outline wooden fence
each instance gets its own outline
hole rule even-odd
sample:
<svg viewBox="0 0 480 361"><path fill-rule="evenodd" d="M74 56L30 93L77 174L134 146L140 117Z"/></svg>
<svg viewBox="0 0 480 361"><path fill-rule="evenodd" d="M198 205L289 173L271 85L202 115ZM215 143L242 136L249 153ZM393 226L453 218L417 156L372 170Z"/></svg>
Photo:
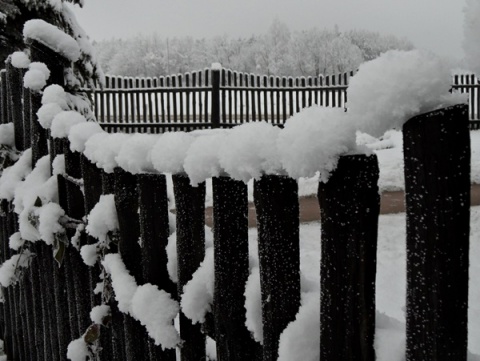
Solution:
<svg viewBox="0 0 480 361"><path fill-rule="evenodd" d="M344 108L347 101L347 92L349 81L354 72L318 77L281 77L247 74L225 69L204 69L206 70L155 78L137 78L117 76L107 76L104 89L97 89L93 92L85 90L92 95L96 118L106 131L113 132L120 131L129 133L138 132L157 133L178 130L187 131L195 129L229 127L252 121L267 121L281 127L289 117L307 107L317 104L322 106ZM479 83L475 75L455 75L453 79L452 88L463 93L469 93L469 113L471 129L480 129L480 102Z"/></svg>
<svg viewBox="0 0 480 361"><path fill-rule="evenodd" d="M467 360L467 338L470 163L469 122L467 106L461 105L415 117L404 125L407 226L407 360ZM254 341L245 326L244 291L249 269L247 222L248 203L245 183L226 177L213 179L214 219L214 304L203 325L194 325L181 312L179 320L181 338L180 361L205 360L205 334L216 340L218 361L245 360L276 361L278 354L279 337L287 325L294 320L300 305L299 211L297 181L286 176L266 175L254 183L254 199L257 214L264 345ZM139 285L150 283L179 298L204 256L205 183L193 188L184 174L173 175L176 212L178 283L173 285L167 274L165 247L168 235L168 210L165 174L131 174L120 168L109 174L99 169L80 153L72 152L66 139L53 140L37 126L36 112L40 106L37 95L32 93L26 109L18 70L9 68L5 78L9 85L2 90L2 120L13 120L18 148L32 147L32 167L43 156L65 154L65 174L58 175L59 203L74 223L80 223L104 194L113 194L119 222L119 241L108 252L119 252L126 266ZM40 241L25 245L36 255L17 283L3 290L5 300L0 309L0 328L9 360L65 360L68 342L85 334L84 340L99 352L98 360L177 360L176 352L155 346L140 323L119 310L113 296L101 299L93 291L101 275L100 267L88 268L71 242L65 242L61 268L54 262L52 246ZM376 252L379 209L378 162L375 155L348 155L342 157L328 182L319 184L318 193L322 227L320 355L322 361L355 360L374 361ZM10 201L2 200L0 218L0 262L4 262L17 252L9 248L9 237L19 229L19 221ZM108 326L92 324L89 318L90 308L103 302L111 306L112 316ZM32 47L32 60L44 62L53 68L55 63L48 51ZM79 245L92 244L93 240L83 235ZM277 91L295 99L294 93ZM14 113L15 106L24 111Z"/></svg>

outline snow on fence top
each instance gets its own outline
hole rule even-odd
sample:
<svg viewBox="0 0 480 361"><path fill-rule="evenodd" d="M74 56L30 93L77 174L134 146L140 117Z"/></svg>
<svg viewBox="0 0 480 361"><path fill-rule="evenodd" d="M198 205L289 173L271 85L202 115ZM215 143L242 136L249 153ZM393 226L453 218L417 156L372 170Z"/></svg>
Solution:
<svg viewBox="0 0 480 361"><path fill-rule="evenodd" d="M39 42L65 57L66 58L71 61L77 61L80 56L80 48L75 39L61 30L57 27L39 19L33 19L35 20L30 20L25 23L23 33L24 38L35 40Z"/></svg>

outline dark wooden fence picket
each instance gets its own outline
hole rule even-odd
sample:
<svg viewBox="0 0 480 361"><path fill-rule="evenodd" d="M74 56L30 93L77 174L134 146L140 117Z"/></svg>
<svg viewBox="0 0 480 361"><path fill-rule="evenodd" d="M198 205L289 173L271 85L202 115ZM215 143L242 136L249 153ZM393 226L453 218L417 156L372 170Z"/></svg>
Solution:
<svg viewBox="0 0 480 361"><path fill-rule="evenodd" d="M180 298L183 293L183 288L192 277L193 273L197 270L205 255L205 232L204 228L205 200L205 183L201 183L198 187L191 187L189 178L186 175L178 174L173 176L173 180L176 210L177 251L178 265L178 295ZM181 312L179 318L180 322L180 336L184 342L180 350L182 361L199 360L206 358L205 341L205 335L202 333L200 324L194 324Z"/></svg>
<svg viewBox="0 0 480 361"><path fill-rule="evenodd" d="M296 180L282 176L264 175L261 179L254 182L254 198L257 215L258 239L262 303L263 337L263 361L277 361L280 335L288 324L295 319L300 303L300 255L298 185Z"/></svg>
<svg viewBox="0 0 480 361"><path fill-rule="evenodd" d="M470 144L468 122L468 108L464 104L420 115L409 120L403 127L405 175L407 236L407 360L467 360L468 271L469 263L470 203Z"/></svg>
<svg viewBox="0 0 480 361"><path fill-rule="evenodd" d="M375 325L375 290L378 219L380 208L380 199L377 182L379 175L377 156L349 155L340 158L337 167L326 183L320 183L318 193L321 215L322 240L321 245L321 283L320 358L326 361L346 360L375 361L374 343Z"/></svg>

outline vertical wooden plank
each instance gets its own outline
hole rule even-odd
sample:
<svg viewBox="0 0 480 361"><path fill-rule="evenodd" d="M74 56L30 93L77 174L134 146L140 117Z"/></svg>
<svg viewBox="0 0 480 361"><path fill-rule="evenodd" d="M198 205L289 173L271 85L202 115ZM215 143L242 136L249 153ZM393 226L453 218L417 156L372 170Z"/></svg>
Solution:
<svg viewBox="0 0 480 361"><path fill-rule="evenodd" d="M356 155L341 156L337 166L326 183L319 183L318 195L321 211L321 227L322 231L321 250L321 284L320 359L327 361L347 360L358 361L375 361L374 343L375 321L375 285L378 219L380 207L380 200L377 183L379 175L378 161L376 156Z"/></svg>
<svg viewBox="0 0 480 361"><path fill-rule="evenodd" d="M288 324L295 319L300 303L300 260L299 237L299 217L298 186L296 180L286 177L271 175L264 175L261 179L254 182L254 201L257 214L258 242L262 305L263 337L263 361L276 361L278 357L278 348L280 335Z"/></svg>
<svg viewBox="0 0 480 361"><path fill-rule="evenodd" d="M187 176L181 175L173 175L174 193L177 211L176 216L178 266L178 283L177 283L179 298L183 293L183 287L190 280L204 258L205 254L204 211L205 213L205 183L200 184L198 187L192 187ZM193 325L189 319L180 312L180 334L184 344L180 351L181 355L181 361L201 360L205 358L205 337L199 324Z"/></svg>
<svg viewBox="0 0 480 361"><path fill-rule="evenodd" d="M291 77L288 78L289 96L289 116L292 116L294 113L294 79Z"/></svg>
<svg viewBox="0 0 480 361"><path fill-rule="evenodd" d="M234 361L255 360L261 349L251 337L245 326L245 286L249 273L248 226L248 202L247 185L243 182L224 177L216 177L212 179L213 189L214 249L215 278L214 297L215 336L217 351L217 361Z"/></svg>
<svg viewBox="0 0 480 361"><path fill-rule="evenodd" d="M178 74L177 77L178 81L178 85L177 100L179 103L179 122L182 123L184 122L184 91L182 90L183 86L183 78L182 74ZM182 126L183 127L178 127L175 129L184 131L187 129L186 128Z"/></svg>
<svg viewBox="0 0 480 361"><path fill-rule="evenodd" d="M143 87L143 78L134 77L135 99L136 108L135 106L136 113L135 122L137 124L141 122L143 123L145 119L144 117L143 110L143 95L140 91ZM132 129L131 133L136 132L143 132L144 128L142 127L136 127Z"/></svg>
<svg viewBox="0 0 480 361"><path fill-rule="evenodd" d="M119 115L118 102L119 98L117 90L119 87L120 81L119 77L115 76L112 80L112 95L111 93L112 101L112 105L113 121L117 123L119 123Z"/></svg>
<svg viewBox="0 0 480 361"><path fill-rule="evenodd" d="M156 128L153 125L155 121L155 117L154 113L156 113L155 104L156 106L156 93L153 88L154 88L154 81L155 80L150 77L148 77L146 81L147 83L147 87L149 90L147 99L148 105L148 116L149 114L148 120L151 125L150 125L148 133L155 133L154 129Z"/></svg>
<svg viewBox="0 0 480 361"><path fill-rule="evenodd" d="M156 124L152 130L156 134L160 133L160 128L158 125L160 122L160 104L159 100L160 94L158 91L159 85L159 79L158 77L154 77L153 79L152 77L152 85L153 91L152 89L153 103L153 107L152 122Z"/></svg>
<svg viewBox="0 0 480 361"><path fill-rule="evenodd" d="M227 114L227 103L226 99L227 99L226 95L227 91L225 90L226 84L226 69L222 68L221 72L220 73L220 90L219 94L220 98L219 100L220 104L221 104L219 110L220 108L219 123L221 120L222 124L226 124ZM212 109L214 104L213 97L213 92L212 95ZM213 109L212 111L212 116L213 114ZM213 119L212 122L213 124Z"/></svg>
<svg viewBox="0 0 480 361"><path fill-rule="evenodd" d="M190 109L190 73L186 73L185 76L185 85L187 89L185 92L185 107L186 105L185 111L186 121L187 123L191 123L192 122L191 118ZM188 128L191 130L193 130L193 128Z"/></svg>
<svg viewBox="0 0 480 361"><path fill-rule="evenodd" d="M235 113L233 123L237 124L240 123L238 118L239 116L239 104L241 104L239 101L239 93L240 93L237 88L238 88L239 73L235 71L233 74L233 87L235 88L234 95L234 111Z"/></svg>
<svg viewBox="0 0 480 361"><path fill-rule="evenodd" d="M269 108L268 101L269 97L268 96L268 92L270 92L268 89L268 78L265 74L265 76L263 76L263 89L264 87L263 95L263 107L262 105L264 117L264 121L268 122L269 120Z"/></svg>
<svg viewBox="0 0 480 361"><path fill-rule="evenodd" d="M343 102L342 104L343 95L342 97L343 90L339 89L338 88L337 95L337 107L343 107ZM338 74L338 85L341 86L343 85L343 74Z"/></svg>
<svg viewBox="0 0 480 361"><path fill-rule="evenodd" d="M258 121L262 121L262 93L261 86L262 88L261 76L259 75L257 75L256 80L256 84L255 86L257 90L256 91L257 98L258 114Z"/></svg>
<svg viewBox="0 0 480 361"><path fill-rule="evenodd" d="M239 102L240 110L239 108L240 114L240 123L244 124L243 123L247 120L245 119L244 118L244 108L246 111L247 107L247 105L248 104L244 103L244 93L245 93L243 89L245 85L244 84L244 75L240 73L239 76L239 85L241 89L240 92L239 96L240 96Z"/></svg>
<svg viewBox="0 0 480 361"><path fill-rule="evenodd" d="M161 89L161 91L159 92L161 107L161 123L166 123L167 121L166 117L165 98L165 79L163 76L159 78L159 86Z"/></svg>
<svg viewBox="0 0 480 361"><path fill-rule="evenodd" d="M282 107L283 121L283 125L286 121L287 117L287 79L286 77L282 77Z"/></svg>
<svg viewBox="0 0 480 361"><path fill-rule="evenodd" d="M140 232L142 243L141 251L142 255L142 269L144 282L152 284L165 291L175 298L176 294L176 285L170 280L167 269L167 258L166 247L168 243L169 231L169 215L166 178L165 175L150 174L140 174L138 178L139 204ZM152 356L151 360L176 361L176 356L175 349L168 349L164 350L160 347L156 347L150 338L149 343L150 353Z"/></svg>
<svg viewBox="0 0 480 361"><path fill-rule="evenodd" d="M211 90L204 92L204 122L206 123L210 123L210 125L213 121L212 118L212 114L209 110L209 99L212 95L212 90ZM210 86L210 69L205 69L205 74L204 79L205 83L205 87L209 88Z"/></svg>
<svg viewBox="0 0 480 361"><path fill-rule="evenodd" d="M24 131L23 106L22 103L23 99L23 74L22 70L15 67L11 64L10 59L6 62L8 89L8 105L11 112L14 128L14 138L15 146L19 151L23 151L25 149L24 144L24 139L23 135Z"/></svg>
<svg viewBox="0 0 480 361"><path fill-rule="evenodd" d="M326 76L325 79L325 88L326 86L325 95L325 106L328 107L330 106L331 91L330 76Z"/></svg>
<svg viewBox="0 0 480 361"><path fill-rule="evenodd" d="M107 122L110 123L115 122L116 120L112 118L112 114L111 110L112 104L112 99L115 95L110 92L105 92L105 101L104 106L105 108L104 113L105 111L104 116ZM108 86L109 90L114 88L115 77L113 76L109 76L108 79Z"/></svg>
<svg viewBox="0 0 480 361"><path fill-rule="evenodd" d="M232 71L229 69L227 73L227 79L228 87L230 88L228 91L228 115L229 113L228 121L231 125L233 122L233 109L232 90Z"/></svg>
<svg viewBox="0 0 480 361"><path fill-rule="evenodd" d="M0 72L0 82L1 88L0 95L1 93L0 102L0 114L1 120L0 124L4 124L8 123L7 106L7 82L6 71L7 70L3 69Z"/></svg>
<svg viewBox="0 0 480 361"><path fill-rule="evenodd" d="M302 95L302 101L301 105L300 110L305 108L308 106L307 103L307 98L306 93L307 95L306 84L306 79L305 77L301 77L300 82L302 89L301 93Z"/></svg>
<svg viewBox="0 0 480 361"><path fill-rule="evenodd" d="M222 75L223 73L223 81L225 81L224 72L226 70L222 69L221 71L218 69L212 69L212 81L211 102L212 106L211 113L211 128L220 128L221 107L220 103L221 101L220 97L222 97L223 109L225 105L224 103L225 97L225 91L221 89L220 84Z"/></svg>
<svg viewBox="0 0 480 361"><path fill-rule="evenodd" d="M275 85L275 78L274 76L270 76L269 81L270 89L269 94L270 92L270 122L273 124L277 124L276 120L275 105L275 89L274 91Z"/></svg>
<svg viewBox="0 0 480 361"><path fill-rule="evenodd" d="M197 97L199 93L197 89L197 72L193 72L192 75L192 86L193 90L192 95L192 117L191 121L195 123L199 123L199 119L197 119Z"/></svg>
<svg viewBox="0 0 480 361"><path fill-rule="evenodd" d="M457 105L417 116L407 121L403 127L407 226L407 360L467 360L469 238L470 228L470 160L471 156L468 111L467 105Z"/></svg>
<svg viewBox="0 0 480 361"><path fill-rule="evenodd" d="M118 217L120 242L119 243L119 252L125 265L138 284L144 284L141 249L138 242L140 234L138 214L138 206L137 177L117 167L114 172L115 181L114 183L115 205ZM138 356L147 354L145 347L145 341L148 337L145 328L136 320L129 316L124 317L125 333L125 340L126 360L131 361L138 360Z"/></svg>
<svg viewBox="0 0 480 361"><path fill-rule="evenodd" d="M331 78L331 84L332 88L330 93L331 95L331 105L333 108L337 107L337 100L336 96L337 90L335 89L336 85L336 79L335 75L332 75Z"/></svg>
<svg viewBox="0 0 480 361"><path fill-rule="evenodd" d="M131 122L130 117L130 110L131 106L130 101L130 97L128 92L129 86L129 78L124 76L123 81L123 87L124 91L123 93L125 108L124 119L125 117L125 123L127 123Z"/></svg>
<svg viewBox="0 0 480 361"><path fill-rule="evenodd" d="M171 124L173 119L172 120L171 107L171 99L172 93L171 80L171 76L167 76L166 79L166 94L167 106L167 123ZM165 128L167 132L173 130L170 126Z"/></svg>
<svg viewBox="0 0 480 361"><path fill-rule="evenodd" d="M313 90L312 92L313 84L313 80L311 76L310 75L307 79L308 87L309 88L308 93L308 106L310 107L314 104L313 95Z"/></svg>
<svg viewBox="0 0 480 361"><path fill-rule="evenodd" d="M275 81L276 93L275 91L276 97L276 124L279 125L283 123L282 121L281 114L281 89L280 91L281 84L281 80L279 76L277 76L275 77Z"/></svg>
<svg viewBox="0 0 480 361"><path fill-rule="evenodd" d="M255 75L251 74L250 77L250 85L249 89L251 97L251 119L254 123L256 120L256 103L255 94L256 88L255 79Z"/></svg>
<svg viewBox="0 0 480 361"><path fill-rule="evenodd" d="M136 79L132 77L129 77L130 99L130 106L131 114L130 118L132 124L137 123L138 115L138 111L136 99ZM128 133L134 132L136 128L132 127L129 127L124 130Z"/></svg>

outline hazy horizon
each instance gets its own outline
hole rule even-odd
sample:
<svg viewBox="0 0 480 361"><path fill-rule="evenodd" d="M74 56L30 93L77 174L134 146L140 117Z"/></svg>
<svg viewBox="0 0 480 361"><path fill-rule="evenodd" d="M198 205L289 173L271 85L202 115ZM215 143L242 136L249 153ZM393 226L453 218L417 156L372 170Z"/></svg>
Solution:
<svg viewBox="0 0 480 361"><path fill-rule="evenodd" d="M190 36L197 38L209 38L219 35L227 35L233 37L245 37L265 33L272 22L276 18L285 23L293 31L317 28L333 28L336 24L342 32L354 29L376 31L383 35L392 35L410 40L417 48L430 50L442 56L450 56L458 60L463 58L462 42L463 38L463 11L465 0L453 2L449 0L406 0L400 3L390 0L341 0L334 2L320 2L313 0L298 0L294 2L285 0L246 0L239 2L227 0L198 0L194 2L146 0L136 1L118 0L87 1L83 9L75 8L75 12L80 23L92 40L102 40L114 38L130 38L140 34L148 35L156 33L164 38Z"/></svg>

